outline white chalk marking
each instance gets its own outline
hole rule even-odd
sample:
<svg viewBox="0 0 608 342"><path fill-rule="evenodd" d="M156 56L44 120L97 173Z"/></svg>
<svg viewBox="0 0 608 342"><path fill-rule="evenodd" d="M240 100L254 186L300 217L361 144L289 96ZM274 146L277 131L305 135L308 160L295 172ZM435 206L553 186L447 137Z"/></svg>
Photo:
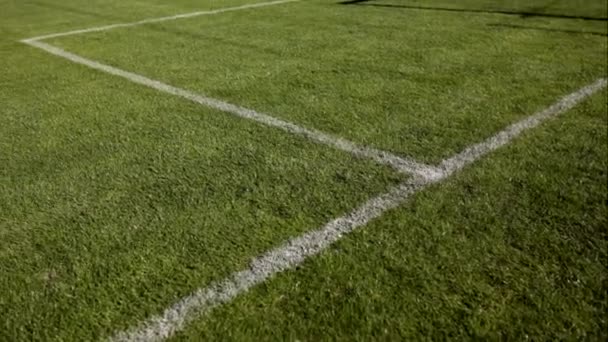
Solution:
<svg viewBox="0 0 608 342"><path fill-rule="evenodd" d="M189 322L219 305L229 301L241 293L266 280L273 275L301 264L306 258L317 254L338 240L344 235L367 223L371 220L381 215L387 210L395 207L426 184L427 180L420 180L398 186L387 193L370 200L349 214L331 221L319 230L304 234L261 256L253 259L248 269L240 271L221 281L199 290L184 298L167 309L159 316L151 317L139 326L131 330L119 333L110 339L114 341L161 341L172 336L177 332L183 329Z"/></svg>
<svg viewBox="0 0 608 342"><path fill-rule="evenodd" d="M369 147L360 146L348 140L332 136L317 130L304 128L293 123L219 100L207 97L129 72L94 61L85 58L45 43L40 42L41 40L102 31L181 19L268 6L300 1L302 0L280 0L212 10L200 11L165 17L147 19L129 23L122 23L52 34L24 39L20 42L39 48L57 56L65 58L69 60L113 75L122 77L139 84L147 86L160 91L185 98L202 105L230 113L262 123L269 126L277 127L292 133L305 136L312 140L350 153L360 157L371 159L381 164L390 166L401 172L411 173L431 179L439 176L440 172L434 167L417 162L412 159L398 156L392 153Z"/></svg>
<svg viewBox="0 0 608 342"><path fill-rule="evenodd" d="M217 99L211 98L183 89L137 74L91 60L66 51L52 45L35 40L25 40L24 43L76 63L113 75L121 77L135 83L166 93L181 97L204 106L225 112L261 123L265 125L275 127L291 133L303 136L315 142L327 145L363 158L369 158L381 164L388 165L401 172L414 174L431 179L438 177L440 173L437 168L419 163L413 160L397 156L388 152L358 145L353 142L313 129L304 128L293 123L270 116L253 110L228 103Z"/></svg>
<svg viewBox="0 0 608 342"><path fill-rule="evenodd" d="M549 107L507 127L507 128L482 142L471 146L456 155L441 162L439 168L444 172L450 174L460 169L473 161L494 150L506 144L526 130L536 127L544 121L552 117L565 112L572 108L582 100L605 87L607 84L607 80L602 78L589 85L586 86L564 97L559 101Z"/></svg>
<svg viewBox="0 0 608 342"><path fill-rule="evenodd" d="M230 277L200 289L171 306L160 315L151 317L132 329L118 333L109 340L114 341L161 341L184 329L188 323L198 318L217 306L230 301L238 295L267 280L276 274L295 267L308 258L321 252L347 234L379 217L387 211L401 205L412 195L429 185L440 181L448 177L465 166L474 162L488 153L505 145L526 130L533 128L549 118L567 111L584 99L605 87L607 83L606 79L601 79L574 92L548 108L507 128L493 137L479 144L474 145L453 157L442 162L443 170L436 178L416 178L392 190L369 201L349 214L334 220L317 230L302 235L254 259L248 269L233 273Z"/></svg>
<svg viewBox="0 0 608 342"><path fill-rule="evenodd" d="M237 272L225 279L198 290L164 311L162 315L152 317L130 330L118 333L110 340L117 341L162 341L183 329L188 323L219 305L228 302L241 293L277 274L301 264L305 259L320 253L343 236L379 217L387 211L403 203L412 195L429 185L444 179L487 154L507 144L523 132L539 125L546 120L569 110L581 101L607 85L607 79L601 79L565 97L550 107L508 127L485 141L471 146L460 153L441 162L440 167L426 165L382 151L357 145L349 141L331 136L322 132L301 127L265 114L193 93L143 76L96 62L68 52L39 40L165 21L291 2L301 0L281 0L208 11L202 11L173 16L53 34L26 39L22 42L82 65L111 74L154 89L187 99L205 106L227 112L293 133L305 136L314 141L332 146L359 156L370 158L378 162L415 175L413 179L369 201L349 214L334 220L317 230L302 235L254 259L248 269Z"/></svg>
<svg viewBox="0 0 608 342"><path fill-rule="evenodd" d="M121 23L71 31L44 35L30 38L22 40L22 42L31 42L54 38L97 32L111 30L113 29L137 26L148 24L175 20L189 18L206 15L210 15L233 11L257 8L300 1L302 0L277 0L279 1L274 1L250 4L233 7L223 8L212 10L199 11L187 13L164 17L147 19L128 23Z"/></svg>

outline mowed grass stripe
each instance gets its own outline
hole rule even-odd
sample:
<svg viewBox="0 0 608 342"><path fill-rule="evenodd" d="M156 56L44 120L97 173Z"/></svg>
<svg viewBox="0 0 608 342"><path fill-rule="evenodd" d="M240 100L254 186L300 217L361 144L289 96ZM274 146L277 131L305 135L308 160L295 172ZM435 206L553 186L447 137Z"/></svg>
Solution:
<svg viewBox="0 0 608 342"><path fill-rule="evenodd" d="M127 328L207 283L218 280L248 265L250 258L339 216L405 179L391 170L312 143L295 136L212 111L190 103L48 55L21 43L0 43L12 52L0 67L3 82L0 97L3 124L0 128L0 244L0 267L3 275L0 287L1 322L0 340L93 340Z"/></svg>
<svg viewBox="0 0 608 342"><path fill-rule="evenodd" d="M274 6L248 12L235 12L198 19L189 19L53 40L48 42L76 54L146 76L175 86L259 111L303 126L317 129L355 142L427 163L437 163L472 144L485 139L518 120L551 104L555 98L573 91L605 74L607 40L599 36L566 34L550 31L523 31L495 25L542 25L561 28L565 20L484 14L470 15L449 12L419 11L343 5L318 1L308 1L282 6ZM579 27L597 29L596 23L576 22Z"/></svg>
<svg viewBox="0 0 608 342"><path fill-rule="evenodd" d="M564 115L526 133L509 145L441 183L420 192L403 205L337 243L317 257L308 260L296 270L288 270L194 323L169 341L338 340L358 341L379 340L605 340L607 331L605 290L608 277L605 261L608 257L606 190L608 163L606 91L603 90Z"/></svg>

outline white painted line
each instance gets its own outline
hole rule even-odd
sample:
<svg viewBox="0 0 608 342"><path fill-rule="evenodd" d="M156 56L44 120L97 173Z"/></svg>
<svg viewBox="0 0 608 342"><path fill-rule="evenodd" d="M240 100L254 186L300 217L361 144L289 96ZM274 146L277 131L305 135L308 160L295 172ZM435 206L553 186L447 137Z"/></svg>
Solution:
<svg viewBox="0 0 608 342"><path fill-rule="evenodd" d="M109 340L113 341L161 341L172 336L177 332L183 329L189 322L210 310L214 307L231 300L239 294L264 281L276 274L301 264L305 259L319 253L338 240L344 235L366 224L371 220L381 215L387 210L395 207L426 184L426 179L418 182L413 182L396 187L389 192L370 200L349 214L331 221L319 230L304 234L261 256L253 259L248 269L240 271L221 281L199 290L184 298L167 309L159 316L151 317L140 325L131 330L119 333Z"/></svg>
<svg viewBox="0 0 608 342"><path fill-rule="evenodd" d="M133 26L197 16L298 1L294 0L281 0L209 11L203 11L161 18L144 20L132 23L118 24L42 36L21 40L25 43L76 63L90 67L172 95L179 96L208 107L227 112L293 133L305 136L314 141L332 146L356 155L373 159L378 162L415 175L414 179L386 193L370 200L360 207L345 216L335 219L319 229L302 235L254 259L248 269L240 271L221 281L200 289L176 303L158 316L151 317L139 325L127 331L117 333L111 340L116 341L162 341L183 329L188 323L219 305L230 301L235 297L276 274L299 265L307 258L320 253L343 236L379 217L387 211L403 203L412 195L429 185L440 181L489 153L505 145L526 130L536 127L544 121L568 110L584 99L605 87L607 83L606 79L601 79L565 97L554 105L519 122L481 143L471 146L455 156L445 160L437 167L425 165L378 150L359 146L349 141L331 136L322 132L301 127L265 114L193 93L143 76L96 62L68 52L39 40Z"/></svg>
<svg viewBox="0 0 608 342"><path fill-rule="evenodd" d="M106 73L124 78L132 82L166 93L187 99L198 104L258 122L265 125L275 127L291 133L303 136L315 142L327 145L363 158L369 158L381 164L390 166L401 172L414 174L431 179L438 177L440 173L437 168L419 163L413 160L397 156L388 152L358 145L350 141L330 135L320 131L299 126L293 123L276 118L269 115L212 98L207 97L184 89L178 88L150 78L107 65L82 57L46 43L35 40L25 40L24 43L68 60Z"/></svg>
<svg viewBox="0 0 608 342"><path fill-rule="evenodd" d="M441 162L439 168L444 172L450 174L460 169L473 161L494 150L506 144L526 130L536 127L544 121L552 117L567 111L572 108L582 100L594 93L604 88L607 84L607 80L603 78L593 83L582 88L564 97L559 101L551 106L527 118L509 126L502 131L482 142L471 146L467 148L458 154Z"/></svg>
<svg viewBox="0 0 608 342"><path fill-rule="evenodd" d="M541 112L510 126L493 138L472 147L453 157L446 160L441 164L446 166L437 178L416 178L392 190L369 201L345 216L335 219L319 229L302 235L254 259L248 269L237 272L225 279L198 290L174 304L160 315L151 317L132 329L118 333L109 339L113 341L161 341L184 329L188 323L200 317L215 307L227 302L256 285L267 280L276 274L295 267L308 258L321 252L347 234L379 217L387 211L401 205L412 195L429 185L445 179L463 167L474 162L486 154L505 145L524 131L535 127L550 117L563 113L584 99L605 87L607 83L606 79L601 79L565 97L554 105Z"/></svg>
<svg viewBox="0 0 608 342"><path fill-rule="evenodd" d="M30 42L48 39L81 34L104 31L120 28L130 27L175 20L189 18L206 15L210 15L233 11L243 10L269 6L288 3L302 1L300 0L278 0L267 2L249 4L233 7L223 8L212 10L199 11L164 17L147 19L139 21L127 23L121 23L102 26L65 32L51 34L34 37L22 40L22 42Z"/></svg>

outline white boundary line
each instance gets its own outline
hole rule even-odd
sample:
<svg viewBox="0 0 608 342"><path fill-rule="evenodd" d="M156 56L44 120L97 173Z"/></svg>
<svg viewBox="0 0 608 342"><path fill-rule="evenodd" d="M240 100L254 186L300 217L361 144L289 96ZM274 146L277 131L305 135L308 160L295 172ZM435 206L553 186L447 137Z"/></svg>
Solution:
<svg viewBox="0 0 608 342"><path fill-rule="evenodd" d="M401 157L389 152L369 147L359 145L353 142L313 129L304 128L291 122L279 119L267 114L258 112L217 99L208 97L130 72L82 57L41 41L47 39L109 30L194 17L282 4L301 1L302 0L280 0L274 1L250 4L213 10L200 11L164 17L147 19L134 22L115 24L46 35L23 39L21 42L82 65L117 76L127 79L135 83L190 100L204 106L233 114L240 117L256 121L265 125L275 127L291 133L303 136L318 143L328 145L359 157L371 159L381 164L390 166L400 172L413 174L432 179L439 176L440 171L435 167L418 162L410 158Z"/></svg>
<svg viewBox="0 0 608 342"><path fill-rule="evenodd" d="M302 0L279 0L275 1L256 3L232 7L223 8L212 10L199 11L187 13L164 17L147 19L134 22L114 24L90 28L51 34L34 37L22 40L22 42L37 41L54 38L75 35L104 31L120 28L130 27L175 20L189 18L206 15L210 15L233 11L256 8L275 5L293 2L297 2Z"/></svg>
<svg viewBox="0 0 608 342"><path fill-rule="evenodd" d="M451 157L444 160L440 163L439 168L446 174L450 174L460 169L486 154L506 144L526 130L536 127L549 118L569 110L576 106L582 100L607 86L607 79L601 78L593 83L582 88L575 92L571 93L549 107L507 127L502 131L480 143L472 145L461 152Z"/></svg>
<svg viewBox="0 0 608 342"><path fill-rule="evenodd" d="M347 234L405 202L410 196L430 185L439 182L491 152L505 145L525 131L539 125L544 121L568 110L587 97L607 86L607 80L603 78L568 95L550 107L508 127L485 141L471 146L460 153L441 162L439 167L429 166L382 151L359 146L346 140L334 137L319 131L303 128L292 123L222 101L200 95L136 74L81 57L40 41L46 39L140 25L151 23L299 1L294 0L275 1L214 10L189 13L173 16L46 35L22 40L22 42L73 62L129 80L135 83L190 100L199 104L243 117L296 134L305 136L314 141L332 146L359 156L373 159L382 164L390 165L401 171L415 174L413 178L388 192L370 200L347 215L335 219L319 229L302 235L252 260L249 268L235 273L225 279L198 290L174 304L160 315L151 317L137 326L118 333L110 339L116 341L161 341L181 330L191 321L208 312L216 306L228 302L241 293L279 273L301 264L304 260L321 252Z"/></svg>
<svg viewBox="0 0 608 342"><path fill-rule="evenodd" d="M425 165L408 158L400 157L385 151L358 145L348 140L333 136L317 130L305 128L295 124L266 114L225 102L221 100L208 97L183 89L137 74L91 60L69 52L49 44L33 39L26 39L21 42L68 60L112 75L121 77L138 84L166 93L184 98L204 106L225 112L261 123L268 126L275 127L294 134L303 136L318 143L328 145L340 150L345 151L359 157L372 159L378 163L390 166L401 172L415 174L427 178L436 178L440 173L436 167Z"/></svg>
<svg viewBox="0 0 608 342"><path fill-rule="evenodd" d="M414 178L384 194L370 200L347 215L335 219L319 229L302 235L252 260L248 268L234 273L225 279L198 290L169 307L160 315L151 317L130 330L119 332L109 339L112 341L161 341L184 329L188 323L205 314L215 307L230 301L238 295L267 280L276 274L295 267L308 258L321 252L347 234L365 225L386 212L402 204L412 195L430 185L439 182L491 152L505 145L528 129L532 129L544 121L567 111L586 98L605 87L608 83L606 79L601 79L566 96L550 107L508 127L494 136L465 150L461 153L442 162L444 169L440 176L433 179Z"/></svg>
<svg viewBox="0 0 608 342"><path fill-rule="evenodd" d="M163 312L161 316L153 316L131 330L120 332L109 340L114 341L161 341L184 329L188 323L217 306L230 301L241 293L266 280L276 274L295 267L303 262L306 258L316 255L340 239L346 234L366 224L371 220L380 216L387 210L396 207L412 194L418 191L427 183L422 179L399 186L384 194L370 200L360 207L345 216L335 219L319 229L302 235L252 260L248 269L234 273L225 279L198 290L174 304Z"/></svg>

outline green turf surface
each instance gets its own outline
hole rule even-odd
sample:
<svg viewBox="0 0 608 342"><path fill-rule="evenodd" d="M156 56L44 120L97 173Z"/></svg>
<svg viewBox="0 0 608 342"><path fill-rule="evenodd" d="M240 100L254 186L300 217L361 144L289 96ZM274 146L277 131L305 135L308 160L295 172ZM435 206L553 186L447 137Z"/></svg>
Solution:
<svg viewBox="0 0 608 342"><path fill-rule="evenodd" d="M424 11L338 4L325 1L308 1L298 3L223 14L50 40L54 44L84 56L230 102L245 106L356 141L428 162L437 162L490 135L516 120L548 105L557 97L573 91L606 73L606 37L602 36L509 28L509 25L565 26L566 20L541 18L522 18L497 14ZM605 23L579 21L578 27L606 32Z"/></svg>
<svg viewBox="0 0 608 342"><path fill-rule="evenodd" d="M291 237L322 225L405 178L385 168L283 132L208 109L87 68L17 42L22 38L89 27L249 3L244 0L0 1L0 259L0 341L54 340L79 341L108 336L159 312L189 292L246 266L251 258ZM606 134L606 100L598 96L582 108L558 120L451 181L418 195L416 200L361 231L321 257L218 310L177 338L268 339L287 336L304 340L325 336L352 339L440 336L495 336L500 330L513 337L595 337L605 328L606 256ZM51 42L88 57L335 134L365 144L435 162L554 102L557 98L606 74L606 22L494 14L347 5L331 1L305 2L58 39ZM603 2L570 3L534 0L523 7L552 3L540 12L606 16ZM488 1L472 0L460 4L469 9L488 9ZM490 9L520 10L511 1ZM426 1L426 6L444 6L446 1Z"/></svg>
<svg viewBox="0 0 608 342"><path fill-rule="evenodd" d="M280 275L195 324L173 340L227 340L242 341L265 340L362 340L604 340L608 337L607 302L608 219L606 187L608 163L606 91L563 117L548 123L450 179L418 194L409 202L341 241L320 256L306 262L298 269Z"/></svg>
<svg viewBox="0 0 608 342"><path fill-rule="evenodd" d="M3 123L0 127L0 304L0 341L51 340L89 340L124 329L203 285L245 267L251 258L295 235L315 229L404 178L387 169L274 129L205 108L65 61L19 43L1 41L3 56L0 100Z"/></svg>
<svg viewBox="0 0 608 342"><path fill-rule="evenodd" d="M2 39L10 38L19 39L27 38L31 36L78 29L123 22L135 21L152 17L166 16L196 11L242 5L251 2L246 0L224 0L220 1L206 0L174 0L170 1L162 0L91 0L87 1L81 0L30 0L26 1L0 0L1 11L0 32L3 36Z"/></svg>

